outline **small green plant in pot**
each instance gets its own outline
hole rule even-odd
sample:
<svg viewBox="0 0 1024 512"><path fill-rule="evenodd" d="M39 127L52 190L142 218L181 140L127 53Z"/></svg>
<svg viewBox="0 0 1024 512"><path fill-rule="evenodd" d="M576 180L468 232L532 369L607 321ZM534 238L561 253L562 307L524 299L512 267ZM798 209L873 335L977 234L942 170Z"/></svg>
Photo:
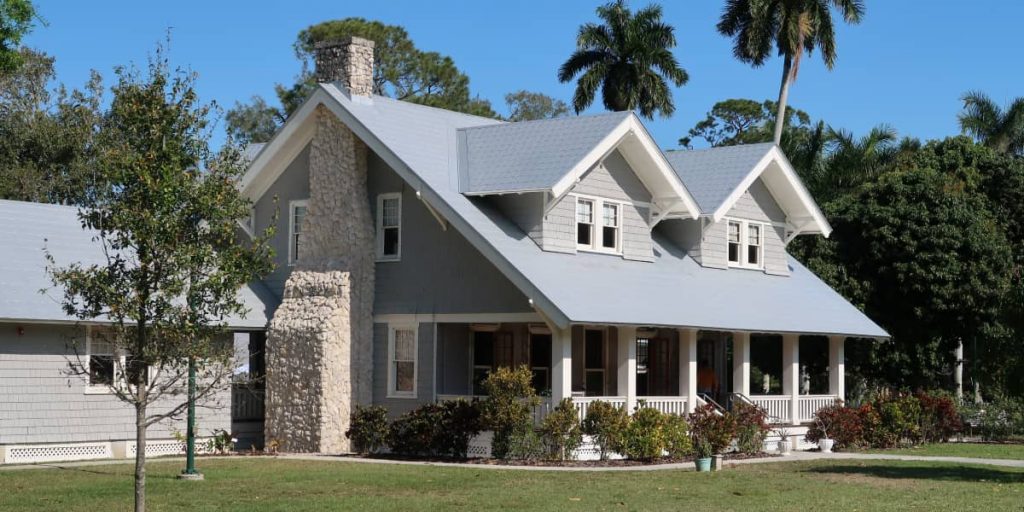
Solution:
<svg viewBox="0 0 1024 512"><path fill-rule="evenodd" d="M714 455L713 449L711 445L707 440L695 439L694 442L695 464L697 472L707 472L711 471L712 456Z"/></svg>

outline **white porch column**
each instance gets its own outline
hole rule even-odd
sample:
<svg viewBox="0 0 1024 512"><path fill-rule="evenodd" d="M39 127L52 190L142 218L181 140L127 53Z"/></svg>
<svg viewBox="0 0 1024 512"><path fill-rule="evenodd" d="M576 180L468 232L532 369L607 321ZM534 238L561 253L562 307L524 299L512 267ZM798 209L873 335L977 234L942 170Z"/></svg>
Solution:
<svg viewBox="0 0 1024 512"><path fill-rule="evenodd" d="M742 394L749 397L751 384L750 379L750 333L746 332L733 332L733 392Z"/></svg>
<svg viewBox="0 0 1024 512"><path fill-rule="evenodd" d="M572 349L571 328L562 329L552 326L552 364L551 389L552 407L556 406L564 398L572 398Z"/></svg>
<svg viewBox="0 0 1024 512"><path fill-rule="evenodd" d="M791 396L790 413L790 424L796 424L799 422L799 384L800 377L799 358L799 335L795 334L785 334L783 337L783 393Z"/></svg>
<svg viewBox="0 0 1024 512"><path fill-rule="evenodd" d="M624 396L626 400L626 409L631 414L637 405L636 388L636 328L629 326L619 326L618 330L617 363L617 395Z"/></svg>
<svg viewBox="0 0 1024 512"><path fill-rule="evenodd" d="M845 401L845 336L834 336L829 336L829 393L838 396L839 399Z"/></svg>
<svg viewBox="0 0 1024 512"><path fill-rule="evenodd" d="M688 413L692 413L696 409L697 395L697 329L679 329L680 348L679 353L680 373L679 371L680 381L679 386L681 395L686 397L686 409Z"/></svg>

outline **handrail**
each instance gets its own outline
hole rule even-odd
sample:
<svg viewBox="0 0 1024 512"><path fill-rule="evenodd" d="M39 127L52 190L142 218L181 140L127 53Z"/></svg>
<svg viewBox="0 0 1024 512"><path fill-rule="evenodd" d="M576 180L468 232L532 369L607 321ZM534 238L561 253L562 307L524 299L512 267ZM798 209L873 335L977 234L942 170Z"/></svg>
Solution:
<svg viewBox="0 0 1024 512"><path fill-rule="evenodd" d="M711 404L714 408L717 415L722 415L727 411L725 409L706 393L697 393L697 399L698 403L702 402L705 404Z"/></svg>
<svg viewBox="0 0 1024 512"><path fill-rule="evenodd" d="M749 397L739 392L733 392L729 397L734 400L736 399L746 405L752 406L762 410L770 423L780 423L784 421L781 417L770 414L766 409L757 404Z"/></svg>

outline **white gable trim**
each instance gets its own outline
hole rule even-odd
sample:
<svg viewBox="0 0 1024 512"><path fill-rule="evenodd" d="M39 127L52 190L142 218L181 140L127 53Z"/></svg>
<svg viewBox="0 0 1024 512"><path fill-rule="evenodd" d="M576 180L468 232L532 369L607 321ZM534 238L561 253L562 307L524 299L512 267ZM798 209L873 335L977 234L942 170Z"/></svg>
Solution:
<svg viewBox="0 0 1024 512"><path fill-rule="evenodd" d="M799 229L792 229L801 233L820 233L826 237L831 233L832 229L829 223L787 158L778 146L773 146L711 215L712 219L716 222L722 220L739 199L769 167L773 162L777 165L797 198L797 205L787 204L779 200L779 195L766 182L765 184L782 209L789 215L790 224L797 220L803 221ZM801 208L810 214L807 218L791 216L792 210Z"/></svg>
<svg viewBox="0 0 1024 512"><path fill-rule="evenodd" d="M669 197L655 197L652 202L682 206L684 210L677 212L695 219L699 217L700 211L696 202L643 125L635 114L631 114L606 136L548 191L554 197L559 198L564 196L587 172L600 163L613 151L621 147L625 142L634 140L640 144L645 153L655 163L652 170L662 177L669 186L671 193ZM620 151L638 178L653 195L663 187L653 185L643 171L644 167L637 165L635 155L631 159L628 151Z"/></svg>
<svg viewBox="0 0 1024 512"><path fill-rule="evenodd" d="M289 119L285 124L260 151L241 180L240 185L242 194L254 202L261 198L311 140L316 130L314 113L317 105L323 103L329 96L319 88Z"/></svg>

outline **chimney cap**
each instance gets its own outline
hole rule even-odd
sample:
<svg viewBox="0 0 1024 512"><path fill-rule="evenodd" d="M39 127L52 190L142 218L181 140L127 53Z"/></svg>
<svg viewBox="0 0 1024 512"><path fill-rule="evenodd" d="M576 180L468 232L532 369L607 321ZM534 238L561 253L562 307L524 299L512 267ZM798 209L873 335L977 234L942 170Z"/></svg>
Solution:
<svg viewBox="0 0 1024 512"><path fill-rule="evenodd" d="M314 49L320 50L318 49L355 45L363 46L371 48L375 48L375 41L355 36L350 36L346 38L318 41L314 44Z"/></svg>

